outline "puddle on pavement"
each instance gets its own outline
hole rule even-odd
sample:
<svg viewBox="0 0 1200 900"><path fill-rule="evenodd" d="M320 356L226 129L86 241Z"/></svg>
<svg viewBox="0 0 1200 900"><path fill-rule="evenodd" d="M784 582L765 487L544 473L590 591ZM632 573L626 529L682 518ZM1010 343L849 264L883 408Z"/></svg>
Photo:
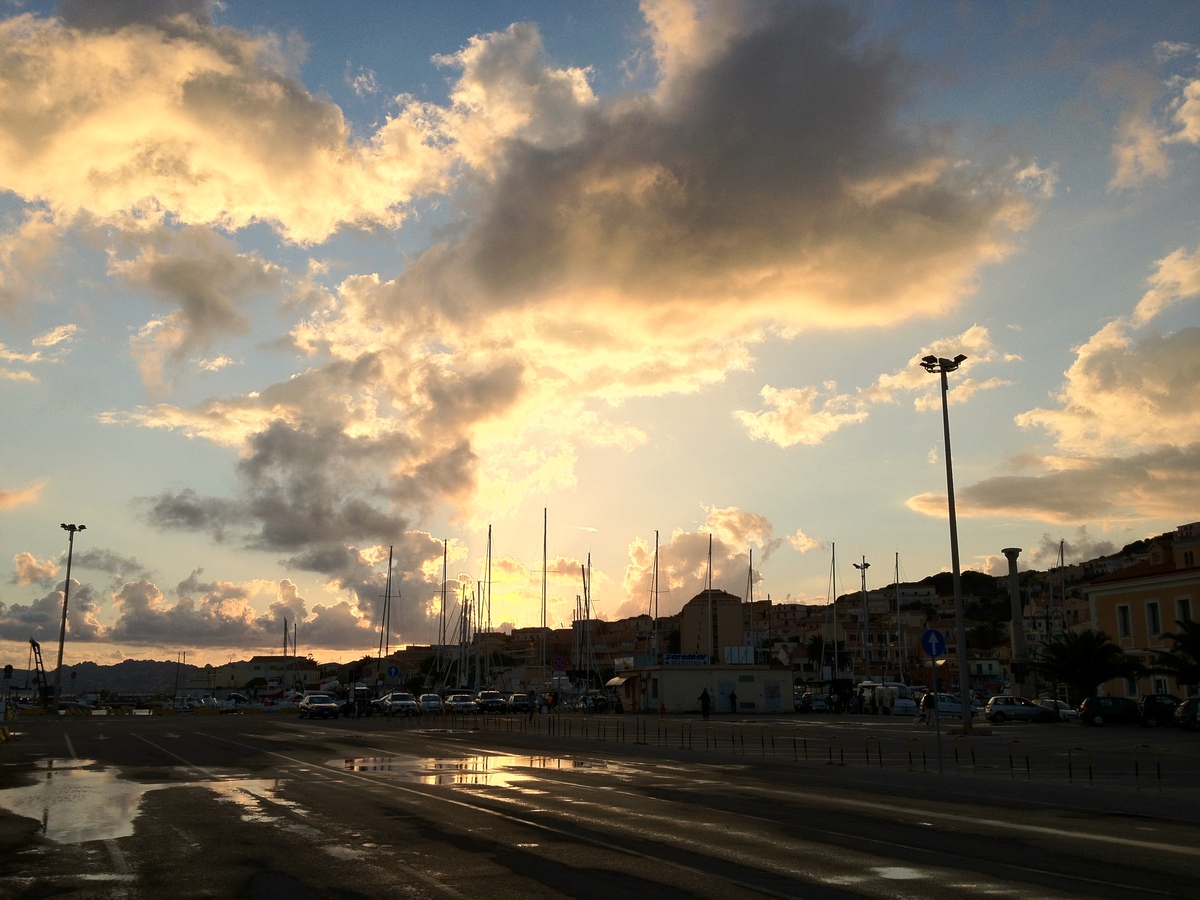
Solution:
<svg viewBox="0 0 1200 900"><path fill-rule="evenodd" d="M536 778L538 771L555 770L576 772L591 771L615 772L617 767L603 761L544 756L479 755L459 758L429 758L394 756L388 757L368 757L330 761L330 765L352 773L391 774L408 781L431 785L474 786L512 786Z"/></svg>
<svg viewBox="0 0 1200 900"><path fill-rule="evenodd" d="M236 803L240 807L243 820L250 822L270 822L274 820L264 812L264 803L298 809L275 796L280 783L271 779L248 779L232 776L227 779L198 782L141 783L122 779L118 769L94 767L94 761L79 759L52 759L39 762L37 780L32 784L0 791L0 806L12 813L40 821L42 835L60 844L131 837L142 798L149 792L170 787L202 787L216 793L220 800Z"/></svg>

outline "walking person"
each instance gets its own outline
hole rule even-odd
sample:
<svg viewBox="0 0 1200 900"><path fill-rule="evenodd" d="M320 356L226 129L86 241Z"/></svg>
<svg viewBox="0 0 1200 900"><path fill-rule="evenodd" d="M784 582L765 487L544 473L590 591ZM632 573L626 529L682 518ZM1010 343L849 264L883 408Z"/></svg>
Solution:
<svg viewBox="0 0 1200 900"><path fill-rule="evenodd" d="M737 696L735 692L731 690L729 697L730 705L731 709L731 713L736 714L737 712Z"/></svg>
<svg viewBox="0 0 1200 900"><path fill-rule="evenodd" d="M532 721L536 710L538 699L535 690L529 690L528 699L529 704L528 709L528 720Z"/></svg>
<svg viewBox="0 0 1200 900"><path fill-rule="evenodd" d="M704 688L699 698L700 706L703 720L708 720L710 712L711 698L706 688Z"/></svg>

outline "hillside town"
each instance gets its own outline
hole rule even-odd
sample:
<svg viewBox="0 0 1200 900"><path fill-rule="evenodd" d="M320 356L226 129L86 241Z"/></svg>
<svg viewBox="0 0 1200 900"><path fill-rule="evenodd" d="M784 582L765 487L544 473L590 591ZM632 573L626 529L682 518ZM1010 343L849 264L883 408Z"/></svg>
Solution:
<svg viewBox="0 0 1200 900"><path fill-rule="evenodd" d="M370 693L479 690L551 692L565 698L604 692L630 711L694 712L700 685L715 687L722 701L736 691L738 713L789 712L802 694L850 696L862 682L914 685L954 692L960 691L959 643L965 639L968 687L978 699L1009 692L1078 703L1069 685L1052 678L1047 661L1070 636L1099 631L1121 651L1130 674L1101 683L1099 694L1135 698L1150 694L1194 695L1199 689L1189 673L1160 671L1154 663L1171 650L1177 632L1192 625L1200 592L1200 521L1089 561L1016 574L1016 599L1011 580L968 570L961 579L966 626L965 636L955 626L954 595L950 573L839 594L832 603L814 605L747 599L717 588L700 591L677 614L655 618L645 614L616 621L579 618L568 628L515 627L510 633L478 632L455 644L416 645L348 662L321 662L293 651L200 668L159 663L159 683L141 690L195 700L237 695L269 706L320 688L345 692L349 685L365 686ZM115 691L97 666L71 687L99 695L132 691L128 683ZM944 658L932 661L920 640L931 628L945 636ZM1019 604L1020 640L1014 641L1014 604ZM174 685L161 684L174 667Z"/></svg>

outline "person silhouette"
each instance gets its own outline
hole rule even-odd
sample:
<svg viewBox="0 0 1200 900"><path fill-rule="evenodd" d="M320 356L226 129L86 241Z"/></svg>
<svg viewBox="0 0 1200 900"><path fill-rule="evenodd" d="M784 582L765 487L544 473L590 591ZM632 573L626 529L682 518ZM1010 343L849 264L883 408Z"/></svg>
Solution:
<svg viewBox="0 0 1200 900"><path fill-rule="evenodd" d="M710 712L711 698L706 688L704 688L699 698L700 706L703 720L708 720Z"/></svg>

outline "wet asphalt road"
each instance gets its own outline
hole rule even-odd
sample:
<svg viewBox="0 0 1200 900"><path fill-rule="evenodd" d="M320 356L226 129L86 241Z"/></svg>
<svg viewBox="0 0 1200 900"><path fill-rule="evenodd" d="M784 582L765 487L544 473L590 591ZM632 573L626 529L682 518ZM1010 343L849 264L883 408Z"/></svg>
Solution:
<svg viewBox="0 0 1200 900"><path fill-rule="evenodd" d="M1200 735L1130 728L1009 724L962 737L943 734L941 769L932 731L901 721L823 717L704 722L627 716L477 719L300 721L290 714L26 717L9 724L14 737L0 746L0 896L116 898L541 897L887 897L1200 897Z"/></svg>

